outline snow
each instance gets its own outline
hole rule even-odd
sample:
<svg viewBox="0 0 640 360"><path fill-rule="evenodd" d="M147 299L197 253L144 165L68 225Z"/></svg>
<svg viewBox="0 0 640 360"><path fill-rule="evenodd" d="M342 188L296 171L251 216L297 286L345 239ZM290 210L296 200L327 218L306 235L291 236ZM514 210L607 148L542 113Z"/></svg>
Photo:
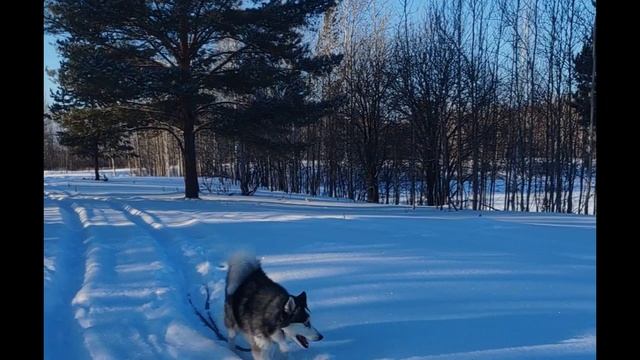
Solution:
<svg viewBox="0 0 640 360"><path fill-rule="evenodd" d="M595 217L557 214L457 211L357 203L260 191L253 197L203 194L201 201L184 201L181 178L129 177L126 170L106 181L82 180L91 176L90 172L45 173L44 219L45 359L226 359L249 358L247 353L235 354L197 319L186 298L189 293L199 308L204 303L203 283L212 290L212 314L221 328L225 273L221 266L236 249L258 253L266 273L294 294L306 291L314 325L324 336L324 340L312 343L307 351L292 344L289 359L595 359Z"/></svg>

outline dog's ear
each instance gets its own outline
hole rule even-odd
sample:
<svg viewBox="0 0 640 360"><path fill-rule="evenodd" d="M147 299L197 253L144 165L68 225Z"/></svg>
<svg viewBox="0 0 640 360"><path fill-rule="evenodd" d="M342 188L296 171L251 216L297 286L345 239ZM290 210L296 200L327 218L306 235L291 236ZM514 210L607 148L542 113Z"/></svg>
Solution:
<svg viewBox="0 0 640 360"><path fill-rule="evenodd" d="M299 299L300 303L306 305L307 301L307 299L306 292L304 291L296 297Z"/></svg>
<svg viewBox="0 0 640 360"><path fill-rule="evenodd" d="M293 297L289 297L288 300L285 305L284 308L285 313L290 314L292 314L294 311L296 306L295 301Z"/></svg>

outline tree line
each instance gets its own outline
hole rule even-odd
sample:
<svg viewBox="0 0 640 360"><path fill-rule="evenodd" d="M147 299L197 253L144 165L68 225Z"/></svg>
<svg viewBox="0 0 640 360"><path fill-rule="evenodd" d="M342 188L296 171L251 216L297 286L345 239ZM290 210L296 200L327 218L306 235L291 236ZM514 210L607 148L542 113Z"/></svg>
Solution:
<svg viewBox="0 0 640 360"><path fill-rule="evenodd" d="M63 127L57 139L80 155L89 146L73 143L73 137L94 138L92 155L135 168L140 174L185 177L186 197L197 197L209 178L224 177L239 184L243 195L253 194L258 188L392 204L426 205L458 209L595 213L596 120L595 97L595 3L576 0L432 0L423 2L340 0L291 2L269 1L253 7L241 7L239 1L144 1L134 2L108 1L48 1L47 30L62 37L57 43L64 60L56 75L59 87L51 107L52 118ZM109 10L98 15L91 11L108 4Z"/></svg>

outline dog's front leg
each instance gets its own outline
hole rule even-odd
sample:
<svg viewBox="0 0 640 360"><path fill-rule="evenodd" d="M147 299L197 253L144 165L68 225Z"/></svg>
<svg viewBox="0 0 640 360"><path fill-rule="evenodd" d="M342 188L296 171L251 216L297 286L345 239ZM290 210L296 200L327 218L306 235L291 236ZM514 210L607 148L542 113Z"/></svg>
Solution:
<svg viewBox="0 0 640 360"><path fill-rule="evenodd" d="M254 360L264 360L263 355L262 349L256 345L252 343L251 346L251 352Z"/></svg>
<svg viewBox="0 0 640 360"><path fill-rule="evenodd" d="M255 336L251 342L251 346L252 354L255 360L269 360L270 343L269 339L261 336Z"/></svg>
<svg viewBox="0 0 640 360"><path fill-rule="evenodd" d="M271 334L271 339L278 344L279 349L280 351L285 357L286 359L289 350L288 346L286 342L286 339L282 330L277 330L272 336Z"/></svg>

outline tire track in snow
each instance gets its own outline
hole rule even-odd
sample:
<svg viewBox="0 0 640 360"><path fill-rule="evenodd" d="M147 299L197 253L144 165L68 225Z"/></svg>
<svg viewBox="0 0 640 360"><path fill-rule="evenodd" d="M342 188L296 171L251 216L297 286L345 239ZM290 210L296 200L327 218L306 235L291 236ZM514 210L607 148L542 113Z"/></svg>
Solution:
<svg viewBox="0 0 640 360"><path fill-rule="evenodd" d="M45 317L45 342L51 342L56 346L45 346L45 349L54 349L52 354L45 353L45 358L56 358L60 355L78 359L84 359L89 358L89 354L85 346L81 328L76 320L72 303L75 296L83 285L84 264L83 260L86 254L86 243L87 235L83 227L77 211L77 204L63 196L55 198L47 197L51 204L56 204L60 212L62 222L66 228L66 236L57 239L59 245L57 249L54 280L48 285L56 291L48 291L49 299L45 298L45 303L53 304L53 307L44 307L49 310Z"/></svg>
<svg viewBox="0 0 640 360"><path fill-rule="evenodd" d="M113 208L124 212L125 216L132 222L149 234L163 250L165 261L168 264L176 271L177 277L182 281L175 281L179 291L181 312L191 320L191 325L200 330L200 334L206 337L213 339L212 333L202 326L200 320L196 318L191 307L188 303L187 294L190 294L197 305L199 302L199 297L203 278L194 264L188 260L193 259L197 263L205 260L188 254L193 254L202 253L187 244L186 240L178 237L171 233L168 228L161 220L145 211L134 207L127 203L120 201L113 201ZM214 285L214 294L220 294L223 289L223 284L219 281ZM217 312L214 311L213 316L219 317ZM222 308L221 303L219 308Z"/></svg>
<svg viewBox="0 0 640 360"><path fill-rule="evenodd" d="M198 269L199 266L208 262L201 247L196 246L188 242L188 239L179 237L172 232L158 217L153 215L146 211L137 208L125 203L120 202L121 209L131 215L131 220L140 226L144 228L162 244L166 252L172 256L176 261L186 285L192 280L199 279L193 285L199 287L204 277L203 271ZM198 219L193 218L192 222L198 222Z"/></svg>
<svg viewBox="0 0 640 360"><path fill-rule="evenodd" d="M163 225L157 223L146 213L120 201L113 200L109 204L111 208L122 213L126 219L133 223L140 229L149 235L154 244L154 248L157 248L161 257L160 261L163 265L168 267L169 272L174 273L176 278L174 282L184 294L183 284L186 284L187 279L182 269L181 264L176 264L174 260L176 257L176 252L172 250L171 239L162 231Z"/></svg>
<svg viewBox="0 0 640 360"><path fill-rule="evenodd" d="M68 348L57 343L54 337L48 337L52 341L46 345L52 359L64 358L135 359L231 359L236 358L226 347L213 340L211 335L194 316L186 300L185 281L175 249L162 231L154 231L130 209L109 197L72 197L58 193L55 200L64 199L70 204L66 213L67 221L75 226L83 235L79 241L80 245L66 251L80 253L78 262L81 266L75 272L77 281L69 292L67 305L68 323L77 327L79 343L84 340L85 356L74 356ZM51 319L64 312L57 310ZM45 196L45 201L54 200L51 196ZM68 336L64 328L60 336ZM46 229L55 229L51 223Z"/></svg>
<svg viewBox="0 0 640 360"><path fill-rule="evenodd" d="M104 359L136 358L151 359L164 358L161 347L156 343L156 334L152 331L157 328L155 318L164 311L164 300L172 282L166 281L167 273L151 271L145 268L145 262L151 254L151 259L157 259L156 249L148 244L148 240L134 233L137 227L122 226L122 219L125 215L120 212L114 212L106 201L93 199L76 199L75 211L86 234L85 268L83 286L76 294L73 300L77 321L84 329L83 336L92 358ZM140 250L133 259L134 263L141 265L142 269L134 279L120 276L119 269L120 254L124 251Z"/></svg>

